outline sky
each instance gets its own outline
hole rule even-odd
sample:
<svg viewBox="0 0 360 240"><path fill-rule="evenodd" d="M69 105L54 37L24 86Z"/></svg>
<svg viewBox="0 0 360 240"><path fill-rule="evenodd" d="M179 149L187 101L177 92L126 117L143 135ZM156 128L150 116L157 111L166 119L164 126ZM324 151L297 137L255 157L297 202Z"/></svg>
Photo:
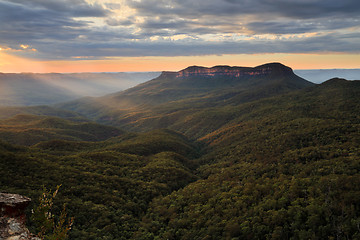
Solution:
<svg viewBox="0 0 360 240"><path fill-rule="evenodd" d="M191 65L211 66L218 65L245 66L255 66L270 62L280 62L295 69L360 68L360 0L175 0L0 0L0 72L110 72L133 71L176 71Z"/></svg>

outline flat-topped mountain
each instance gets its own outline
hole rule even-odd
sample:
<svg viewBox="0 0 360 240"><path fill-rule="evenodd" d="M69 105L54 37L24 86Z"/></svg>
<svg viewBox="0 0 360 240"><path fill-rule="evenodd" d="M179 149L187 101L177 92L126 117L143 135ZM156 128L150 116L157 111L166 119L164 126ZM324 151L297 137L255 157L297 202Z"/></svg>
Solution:
<svg viewBox="0 0 360 240"><path fill-rule="evenodd" d="M294 74L291 68L285 66L280 63L269 63L252 68L250 67L234 67L223 65L215 66L210 68L198 66L191 66L178 72L163 72L163 75L173 75L177 78L200 77L198 76L207 77L213 77L224 76L232 78L237 78L253 76L269 76L273 74Z"/></svg>
<svg viewBox="0 0 360 240"><path fill-rule="evenodd" d="M190 109L194 110L217 106L235 105L268 97L277 95L315 85L300 77L293 73L292 69L279 63L269 63L252 68L250 67L240 67L216 66L211 68L192 66L178 72L164 72L158 77L154 79L127 90L113 94L98 98L88 98L59 105L61 108L78 112L94 120L105 123L123 127L127 127L131 125L130 129L134 130L133 122L141 122L144 118L148 119L161 118L171 113L173 115L180 110L186 109ZM162 121L158 127L166 127L171 123L171 121ZM149 127L154 126L150 123Z"/></svg>
<svg viewBox="0 0 360 240"><path fill-rule="evenodd" d="M215 66L210 68L198 66L192 66L177 72L163 72L158 78L154 79L159 81L150 81L138 86L133 89L134 90L156 84L160 84L164 87L184 87L188 86L192 88L203 88L201 90L233 86L242 87L257 86L261 87L261 86L281 83L284 87L286 85L291 87L300 88L311 85L313 84L296 75L291 68L279 63L269 63L252 68L248 67Z"/></svg>

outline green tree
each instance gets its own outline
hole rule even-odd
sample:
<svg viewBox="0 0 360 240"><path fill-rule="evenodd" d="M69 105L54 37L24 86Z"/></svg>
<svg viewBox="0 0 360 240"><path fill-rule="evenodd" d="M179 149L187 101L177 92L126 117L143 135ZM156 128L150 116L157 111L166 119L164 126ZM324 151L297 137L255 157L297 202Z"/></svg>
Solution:
<svg viewBox="0 0 360 240"><path fill-rule="evenodd" d="M36 229L37 233L37 237L43 240L62 240L67 239L69 232L73 223L74 218L67 218L66 207L64 203L63 208L59 215L55 215L53 212L53 203L61 185L58 185L55 191L52 193L44 187L43 192L39 199L39 205L33 208L33 213L31 219Z"/></svg>

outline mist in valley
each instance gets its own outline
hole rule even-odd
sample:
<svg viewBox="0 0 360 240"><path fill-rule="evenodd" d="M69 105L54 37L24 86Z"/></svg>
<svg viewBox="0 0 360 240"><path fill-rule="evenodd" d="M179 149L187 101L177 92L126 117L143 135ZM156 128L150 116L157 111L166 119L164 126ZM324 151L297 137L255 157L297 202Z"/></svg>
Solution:
<svg viewBox="0 0 360 240"><path fill-rule="evenodd" d="M117 73L68 73L70 74L54 73L41 74L33 73L0 73L0 106L24 106L45 105L68 101L87 96L96 97L124 90L159 76L160 72L136 72L132 73L122 72Z"/></svg>
<svg viewBox="0 0 360 240"><path fill-rule="evenodd" d="M307 70L294 70L295 73L311 82L319 84L327 80L334 78L343 78L349 80L359 80L360 78L360 69L311 69Z"/></svg>

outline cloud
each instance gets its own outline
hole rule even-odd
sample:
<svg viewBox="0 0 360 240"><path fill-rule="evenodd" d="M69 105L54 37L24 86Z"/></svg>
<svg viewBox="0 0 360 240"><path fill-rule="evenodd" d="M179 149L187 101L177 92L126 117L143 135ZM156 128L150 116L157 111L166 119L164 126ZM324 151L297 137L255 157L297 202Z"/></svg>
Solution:
<svg viewBox="0 0 360 240"><path fill-rule="evenodd" d="M65 16L74 17L103 17L110 13L99 4L89 4L83 0L11 0L11 3L16 3L27 8L37 9L41 9L55 13L61 13Z"/></svg>
<svg viewBox="0 0 360 240"><path fill-rule="evenodd" d="M340 1L336 0L208 0L205 2L201 1L185 0L128 0L128 4L132 7L138 10L139 14L146 16L155 16L152 14L167 15L175 15L180 17L197 18L200 16L233 16L256 15L261 18L279 16L288 17L294 19L309 19L320 18L324 16L357 16L360 11L360 2L356 0L344 0Z"/></svg>
<svg viewBox="0 0 360 240"><path fill-rule="evenodd" d="M351 27L356 27L360 24L359 20L355 19L326 19L317 21L301 20L275 21L257 22L259 21L247 23L245 27L255 33L262 34L262 33L279 34L289 34L306 33L328 31L350 28Z"/></svg>
<svg viewBox="0 0 360 240"><path fill-rule="evenodd" d="M108 18L106 21L106 23L110 26L130 26L134 24L134 21L130 19L122 19Z"/></svg>
<svg viewBox="0 0 360 240"><path fill-rule="evenodd" d="M93 43L73 43L63 44L59 47L48 51L49 56L58 56L60 53L63 58L73 58L80 55L84 60L88 55L93 59L102 59L104 58L111 59L112 57L125 56L137 57L142 56L190 56L211 55L234 54L277 53L311 53L334 52L345 52L360 53L360 42L355 40L360 39L360 34L350 34L344 35L341 39L331 34L314 36L309 38L305 37L293 37L274 39L255 38L250 41L246 39L237 41L209 41L205 42L201 40L187 41L160 40L156 41L119 42ZM329 46L325 51L323 47L325 41ZM49 57L45 54L44 58Z"/></svg>
<svg viewBox="0 0 360 240"><path fill-rule="evenodd" d="M34 48L28 45L24 44L20 44L20 45L14 48L9 47L5 46L0 46L0 51L11 52L37 52L37 49Z"/></svg>
<svg viewBox="0 0 360 240"><path fill-rule="evenodd" d="M73 17L77 16L76 14L80 12L87 17L90 13L94 13L96 16L100 13L92 9L87 9L82 6L78 0L73 2L78 3L79 9L72 12L70 10L76 7L76 4L66 12L63 13L58 3L56 4L52 1L47 2L39 0L35 1L25 1L24 2L17 0L12 1L14 2L0 1L0 42L12 45L17 45L26 39L29 41L39 41L47 39L55 40L68 40L76 38L80 34L86 31L88 24L86 21L74 20ZM46 8L50 3L54 3L48 8ZM64 1L63 4L66 5L68 1ZM66 10L66 6L62 8Z"/></svg>
<svg viewBox="0 0 360 240"><path fill-rule="evenodd" d="M88 36L92 34L91 22L87 20L75 19L81 17L105 17L109 11L96 4L90 5L81 0L22 0L0 1L0 44L6 45L10 48L15 48L21 44L36 46L37 49L41 49L45 54L48 50L43 46L54 45L50 48L55 48L60 45L69 41L76 41L81 36Z"/></svg>
<svg viewBox="0 0 360 240"><path fill-rule="evenodd" d="M360 5L360 1L354 0L345 0L341 1L327 0L224 0L207 0L206 2L185 0L174 0L170 1L166 0L128 0L129 5L136 9L138 16L144 17L144 23L140 26L154 26L160 28L170 28L177 31L179 28L178 24L186 22L192 27L207 27L211 33L214 28L220 33L228 32L230 26L236 32L246 33L246 28L233 27L237 25L250 27L251 31L261 30L257 33L271 32L285 33L294 33L305 32L309 29L317 29L310 26L312 24L324 27L319 30L332 29L333 19L337 20L337 24L338 28L347 28L353 26L359 25ZM274 31L266 30L267 26L271 27L276 24L280 30ZM215 21L219 21L223 23L222 25L216 25ZM214 22L210 26L208 22ZM171 24L169 24L169 19L171 19ZM341 20L343 24L338 24Z"/></svg>
<svg viewBox="0 0 360 240"><path fill-rule="evenodd" d="M28 46L38 51L16 51L16 54L42 59L76 59L79 55L83 58L104 58L122 56L179 56L248 53L291 53L314 52L360 52L360 1L356 0L211 0L204 1L194 0L39 0L0 0L0 45L5 49L20 49L19 45Z"/></svg>

